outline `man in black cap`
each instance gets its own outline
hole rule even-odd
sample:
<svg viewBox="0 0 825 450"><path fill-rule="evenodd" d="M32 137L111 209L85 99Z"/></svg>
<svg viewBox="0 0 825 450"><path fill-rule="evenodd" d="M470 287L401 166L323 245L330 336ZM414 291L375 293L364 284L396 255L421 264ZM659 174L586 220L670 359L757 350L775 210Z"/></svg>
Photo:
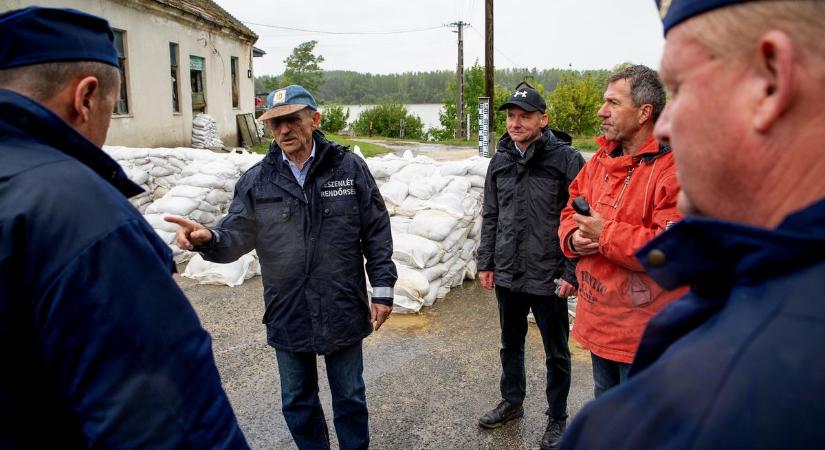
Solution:
<svg viewBox="0 0 825 450"><path fill-rule="evenodd" d="M566 425L571 364L568 343L569 327L566 297L575 295L577 285L574 263L566 259L559 248L558 231L560 213L568 199L568 187L585 163L582 155L570 146L571 138L567 134L547 128L546 103L540 94L527 83L521 83L499 110L507 110L507 131L498 142L497 151L489 165L486 178L482 230L478 258L479 278L484 289L495 289L498 302L501 331L501 355L502 371L500 386L502 399L496 407L482 416L478 423L483 428L495 428L523 415L522 404L526 394L524 351L528 312L532 310L543 340L547 372L546 387L548 424L541 442L541 449L554 448Z"/></svg>
<svg viewBox="0 0 825 450"><path fill-rule="evenodd" d="M178 224L177 243L179 247L200 252L206 260L224 263L233 261L254 249L260 259L263 279L267 341L275 350L280 378L283 414L298 449L328 449L330 444L327 425L318 394L317 357L323 355L331 392L335 426L339 447L344 450L367 449L370 442L362 357L362 340L379 328L392 312L396 268L391 258L393 251L389 216L378 188L364 160L344 147L330 141L318 130L321 116L313 96L301 86L291 85L272 92L267 98L268 110L260 118L273 133L274 138L266 157L242 175L236 184L234 197L227 214L214 229L208 229L185 218L170 216L165 220ZM365 274L365 261L373 292L372 298L368 299Z"/></svg>
<svg viewBox="0 0 825 450"><path fill-rule="evenodd" d="M0 384L0 448L203 448L248 449L223 390L213 358L210 338L170 274L175 268L170 251L126 198L142 192L102 150L120 83L112 32L104 19L72 10L33 7L0 14L0 270L0 339L6 343Z"/></svg>
<svg viewBox="0 0 825 450"><path fill-rule="evenodd" d="M825 271L825 126L825 42L821 37L825 14L825 3L820 0L672 0L660 4L666 40L660 73L672 97L655 126L656 138L672 146L681 187L678 207L689 216L646 246L637 256L649 273L663 288L691 285L691 293L669 305L649 322L630 372L630 380L582 409L564 439L561 448L598 449L803 449L822 448L825 441Z"/></svg>

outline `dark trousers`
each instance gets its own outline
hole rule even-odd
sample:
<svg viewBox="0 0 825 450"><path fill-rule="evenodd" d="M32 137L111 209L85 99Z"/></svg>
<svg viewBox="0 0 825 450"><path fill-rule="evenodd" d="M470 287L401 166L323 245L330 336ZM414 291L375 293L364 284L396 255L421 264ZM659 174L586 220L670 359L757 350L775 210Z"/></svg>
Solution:
<svg viewBox="0 0 825 450"><path fill-rule="evenodd" d="M299 353L276 350L276 355L281 384L283 416L297 446L300 450L330 449L328 428L318 395L318 377L315 353ZM340 449L367 449L369 445L368 415L363 377L362 347L360 343L337 351L324 357L328 380L332 396L333 420Z"/></svg>
<svg viewBox="0 0 825 450"><path fill-rule="evenodd" d="M629 371L632 364L623 363L606 359L591 353L594 384L594 397L598 397L611 388L627 381Z"/></svg>
<svg viewBox="0 0 825 450"><path fill-rule="evenodd" d="M556 419L563 419L567 417L567 399L571 382L571 364L568 344L569 328L567 301L554 295L548 296L539 296L515 292L503 287L495 286L498 301L501 330L501 352L502 373L500 386L502 398L511 403L519 405L523 403L526 392L526 380L524 360L525 339L527 331L527 316L531 307L543 341L547 374L546 379L547 414Z"/></svg>

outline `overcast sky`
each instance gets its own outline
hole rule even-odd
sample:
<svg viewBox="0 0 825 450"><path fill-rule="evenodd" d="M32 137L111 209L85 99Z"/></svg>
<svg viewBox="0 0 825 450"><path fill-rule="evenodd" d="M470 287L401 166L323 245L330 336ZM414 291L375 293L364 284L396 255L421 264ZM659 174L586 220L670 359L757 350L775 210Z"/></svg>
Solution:
<svg viewBox="0 0 825 450"><path fill-rule="evenodd" d="M325 0L303 1L265 0L214 0L260 36L255 46L268 52L263 58L255 58L256 75L283 73L285 59L294 47L304 41L317 40L316 53L326 58L321 67L326 70L349 70L382 74L438 70L454 70L457 59L457 35L444 25L461 20L471 25L465 29L464 56L465 68L477 60L484 65L484 0ZM494 12L495 67L500 68L539 68L607 69L626 61L658 68L663 43L662 28L653 0L496 0Z"/></svg>

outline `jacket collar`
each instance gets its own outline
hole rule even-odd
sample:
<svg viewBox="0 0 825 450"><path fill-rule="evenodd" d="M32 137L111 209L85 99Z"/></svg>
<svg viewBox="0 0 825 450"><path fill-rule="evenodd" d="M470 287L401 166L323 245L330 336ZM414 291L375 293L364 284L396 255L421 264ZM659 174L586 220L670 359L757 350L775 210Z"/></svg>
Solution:
<svg viewBox="0 0 825 450"><path fill-rule="evenodd" d="M698 292L728 289L736 284L748 284L825 259L825 198L818 202L787 217L777 229L766 229L692 216L686 218L652 241L636 254L650 275L664 288L670 289L689 284Z"/></svg>
<svg viewBox="0 0 825 450"><path fill-rule="evenodd" d="M553 147L565 145L570 145L573 139L567 134L563 132L545 127L540 134L538 139L531 143L525 151L523 160L529 160L538 151L542 151L546 148L551 146ZM522 158L520 152L516 149L515 144L509 133L505 133L499 140L497 147L498 151L509 154L519 160Z"/></svg>
<svg viewBox="0 0 825 450"><path fill-rule="evenodd" d="M645 142L633 158L636 161L642 161L650 165L654 160L670 152L671 148L664 144L658 142L652 134ZM597 138L596 141L599 146L599 150L594 157L597 158L609 157L619 147L619 142L607 140L603 135Z"/></svg>
<svg viewBox="0 0 825 450"><path fill-rule="evenodd" d="M15 130L27 139L37 141L61 152L87 166L128 198L144 192L141 187L128 179L119 164L98 147L81 135L50 110L34 100L10 90L0 89L0 121Z"/></svg>

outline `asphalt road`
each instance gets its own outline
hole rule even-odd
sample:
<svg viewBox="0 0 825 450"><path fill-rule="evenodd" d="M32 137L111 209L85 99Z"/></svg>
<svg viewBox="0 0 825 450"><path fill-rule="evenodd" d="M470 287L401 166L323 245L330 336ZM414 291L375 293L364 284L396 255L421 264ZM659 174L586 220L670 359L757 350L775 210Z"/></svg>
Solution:
<svg viewBox="0 0 825 450"><path fill-rule="evenodd" d="M527 394L524 417L495 430L482 430L477 425L478 417L499 401L499 333L495 296L469 280L433 306L416 315L393 315L382 328L364 341L365 378L373 449L536 449L546 425L544 387L545 374L540 336L534 324L530 326L526 342ZM240 425L253 449L274 449L295 448L282 417L278 376L273 349L266 345L264 327L261 323L263 308L261 279L257 276L238 287L199 285L188 279L177 278L213 339L213 348L224 386L237 415ZM589 355L571 340L573 381L568 403L571 417L591 398L593 387ZM319 360L320 393L333 440L334 436L330 398L323 362Z"/></svg>

